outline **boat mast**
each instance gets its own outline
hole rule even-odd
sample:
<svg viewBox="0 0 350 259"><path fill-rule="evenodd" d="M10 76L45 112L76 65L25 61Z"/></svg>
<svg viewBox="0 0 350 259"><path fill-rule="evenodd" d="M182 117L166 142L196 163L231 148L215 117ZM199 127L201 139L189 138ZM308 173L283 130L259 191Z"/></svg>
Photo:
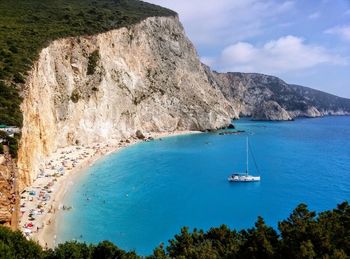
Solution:
<svg viewBox="0 0 350 259"><path fill-rule="evenodd" d="M248 136L246 139L246 174L248 177L248 168L249 170L248 165Z"/></svg>

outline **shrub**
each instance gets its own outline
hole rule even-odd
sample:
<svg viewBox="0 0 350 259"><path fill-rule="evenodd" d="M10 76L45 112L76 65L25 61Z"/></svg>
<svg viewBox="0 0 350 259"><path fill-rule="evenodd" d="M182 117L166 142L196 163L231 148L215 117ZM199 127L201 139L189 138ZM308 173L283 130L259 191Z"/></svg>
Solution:
<svg viewBox="0 0 350 259"><path fill-rule="evenodd" d="M25 83L25 80L22 74L18 73L16 73L15 72L14 77L13 79L15 83Z"/></svg>
<svg viewBox="0 0 350 259"><path fill-rule="evenodd" d="M54 251L54 258L69 258L74 259L87 258L91 258L91 254L90 247L84 243L79 243L75 241L70 241L72 242L67 242L63 244L59 244L57 248Z"/></svg>
<svg viewBox="0 0 350 259"><path fill-rule="evenodd" d="M18 152L17 153L18 149L18 145L20 138L20 134L15 134L14 137L9 137L7 138L9 150L9 152L11 156L11 157L16 158L17 158Z"/></svg>
<svg viewBox="0 0 350 259"><path fill-rule="evenodd" d="M13 232L9 228L0 226L0 258L26 258L30 259L43 258L43 252L41 247L33 241L29 241L23 236L21 232L17 231Z"/></svg>
<svg viewBox="0 0 350 259"><path fill-rule="evenodd" d="M76 89L74 89L72 93L70 98L72 101L72 102L76 103L78 102L80 98L80 94L78 90Z"/></svg>
<svg viewBox="0 0 350 259"><path fill-rule="evenodd" d="M98 62L100 58L98 50L94 50L89 56L88 60L87 75L91 75L95 73L97 65Z"/></svg>

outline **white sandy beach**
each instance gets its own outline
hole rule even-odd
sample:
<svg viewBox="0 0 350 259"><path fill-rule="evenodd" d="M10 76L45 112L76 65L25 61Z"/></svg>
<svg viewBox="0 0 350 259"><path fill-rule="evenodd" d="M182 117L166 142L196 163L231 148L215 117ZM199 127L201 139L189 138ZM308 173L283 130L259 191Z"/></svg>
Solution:
<svg viewBox="0 0 350 259"><path fill-rule="evenodd" d="M63 205L63 199L65 195L70 188L74 188L74 183L79 175L82 173L99 159L113 152L116 152L123 148L142 141L136 138L130 138L125 140L111 142L107 144L96 144L88 146L72 146L59 149L42 163L42 167L38 173L38 178L34 180L33 184L25 189L21 195L19 228L28 238L38 242L42 247L52 248L56 246L56 233L55 219L59 210L67 210L72 209ZM164 132L160 133L146 134L146 139L150 138L159 139L165 137L177 135L199 133L196 131L177 131L172 133Z"/></svg>

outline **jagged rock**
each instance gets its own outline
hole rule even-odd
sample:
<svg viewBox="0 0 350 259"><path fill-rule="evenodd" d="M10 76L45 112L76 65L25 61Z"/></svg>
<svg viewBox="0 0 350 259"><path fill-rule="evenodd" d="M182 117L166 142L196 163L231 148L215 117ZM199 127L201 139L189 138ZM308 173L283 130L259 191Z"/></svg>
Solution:
<svg viewBox="0 0 350 259"><path fill-rule="evenodd" d="M328 114L326 113L321 113L316 107L312 106L310 107L308 107L306 111L297 110L295 111L290 112L290 113L292 116L293 117L302 117L313 118L322 116ZM341 115L340 113L339 115Z"/></svg>
<svg viewBox="0 0 350 259"><path fill-rule="evenodd" d="M136 133L136 137L139 139L145 139L145 137L143 133L139 130L137 130Z"/></svg>
<svg viewBox="0 0 350 259"><path fill-rule="evenodd" d="M15 205L15 201L14 197L15 191L15 186L13 180L16 173L16 165L14 160L8 155L1 155L0 172L1 172L0 177L0 224L7 224L11 222L12 216L12 209Z"/></svg>
<svg viewBox="0 0 350 259"><path fill-rule="evenodd" d="M265 120L274 121L283 120L287 121L288 120L292 120L292 119L287 111L280 106L277 102L271 101L266 101L268 102L263 102L259 105L256 108L253 112L252 117L253 120Z"/></svg>

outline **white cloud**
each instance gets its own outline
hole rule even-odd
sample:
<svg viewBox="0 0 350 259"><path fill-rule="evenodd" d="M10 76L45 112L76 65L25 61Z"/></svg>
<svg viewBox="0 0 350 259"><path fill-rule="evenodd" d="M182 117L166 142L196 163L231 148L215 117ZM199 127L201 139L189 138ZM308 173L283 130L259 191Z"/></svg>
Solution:
<svg viewBox="0 0 350 259"><path fill-rule="evenodd" d="M344 59L338 56L333 55L325 49L319 46L306 44L302 38L289 35L278 39L270 41L259 47L246 42L239 42L229 46L224 49L219 57L211 61L216 67L220 67L220 70L227 71L258 72L272 74L290 72L310 68L322 64L333 64L338 65L346 63Z"/></svg>
<svg viewBox="0 0 350 259"><path fill-rule="evenodd" d="M320 18L321 15L320 12L316 12L311 14L307 17L312 20Z"/></svg>
<svg viewBox="0 0 350 259"><path fill-rule="evenodd" d="M146 0L149 2L167 7L178 12L187 32L196 45L201 46L212 46L220 43L228 44L235 41L244 40L263 33L265 28L277 25L276 22L277 17L290 11L294 8L294 1L268 0L218 0L214 1L204 0Z"/></svg>
<svg viewBox="0 0 350 259"><path fill-rule="evenodd" d="M226 63L230 63L233 57L234 62L241 63L248 63L252 61L258 53L257 52L258 50L252 45L248 43L243 42L239 42L235 44L230 46L229 46L222 51L222 60ZM229 58L229 60L226 59Z"/></svg>
<svg viewBox="0 0 350 259"><path fill-rule="evenodd" d="M211 57L201 57L200 59L202 63L207 65L208 66L212 68L215 64L216 61L215 58Z"/></svg>
<svg viewBox="0 0 350 259"><path fill-rule="evenodd" d="M350 41L350 25L346 25L348 26L337 26L329 29L325 31L325 33L337 35L338 36L345 40Z"/></svg>

